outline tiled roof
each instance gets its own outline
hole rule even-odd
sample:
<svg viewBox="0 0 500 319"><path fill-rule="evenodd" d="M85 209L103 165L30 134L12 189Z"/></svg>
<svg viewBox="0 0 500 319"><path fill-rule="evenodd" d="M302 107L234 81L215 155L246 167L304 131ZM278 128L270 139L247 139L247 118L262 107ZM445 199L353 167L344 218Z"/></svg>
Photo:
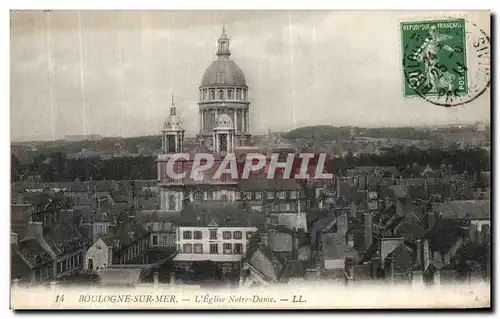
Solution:
<svg viewBox="0 0 500 319"><path fill-rule="evenodd" d="M286 179L280 178L268 179L264 177L251 176L247 179L241 179L238 184L238 189L243 190L298 190L302 188L298 182L294 179Z"/></svg>
<svg viewBox="0 0 500 319"><path fill-rule="evenodd" d="M148 231L142 226L138 224L132 223L128 223L123 227L118 227L114 233L109 233L101 238L108 246L113 246L115 240L119 240L121 247L126 247L130 245L138 239L143 237L148 234ZM130 233L134 233L134 240L130 237Z"/></svg>
<svg viewBox="0 0 500 319"><path fill-rule="evenodd" d="M264 225L264 214L249 208L245 208L239 203L220 202L214 201L210 202L192 203L186 206L184 210L182 211L180 219L180 226L208 226L211 222L215 222L220 226L239 226L248 227L253 226L258 227Z"/></svg>
<svg viewBox="0 0 500 319"><path fill-rule="evenodd" d="M19 205L11 205L11 231L16 232L21 234L25 232L24 231L28 222L30 221L31 215L35 210L33 206L25 204Z"/></svg>
<svg viewBox="0 0 500 319"><path fill-rule="evenodd" d="M440 219L438 224L423 237L428 240L430 248L437 251L443 252L447 252L456 242L460 238L466 235L466 230L463 229L464 225L462 221L458 220Z"/></svg>
<svg viewBox="0 0 500 319"><path fill-rule="evenodd" d="M45 262L53 260L46 251L35 238L30 238L19 242L17 249L18 249L18 252L31 268L34 268L38 263Z"/></svg>
<svg viewBox="0 0 500 319"><path fill-rule="evenodd" d="M143 224L149 222L157 222L162 221L171 222L178 225L181 214L180 213L176 213L154 210L142 210L137 212L136 213L136 218L138 222L138 223Z"/></svg>
<svg viewBox="0 0 500 319"><path fill-rule="evenodd" d="M345 236L342 234L337 234L325 233L321 235L321 249L322 255L324 260L341 259L345 259L345 257L358 257L357 253L354 249L347 246Z"/></svg>
<svg viewBox="0 0 500 319"><path fill-rule="evenodd" d="M437 203L433 205L435 211L441 212L443 218L450 218L463 219L463 218L471 220L478 219L490 219L490 210L491 202L487 200L458 200L456 201L451 201L443 203Z"/></svg>

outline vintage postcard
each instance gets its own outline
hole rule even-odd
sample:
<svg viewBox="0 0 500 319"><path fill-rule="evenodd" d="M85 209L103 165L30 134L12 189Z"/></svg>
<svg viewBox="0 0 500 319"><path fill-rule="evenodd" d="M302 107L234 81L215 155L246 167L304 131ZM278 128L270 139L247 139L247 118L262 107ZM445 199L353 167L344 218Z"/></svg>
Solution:
<svg viewBox="0 0 500 319"><path fill-rule="evenodd" d="M368 309L491 308L491 293L491 48L490 11L20 11L10 11L11 183L10 227L11 309Z"/></svg>

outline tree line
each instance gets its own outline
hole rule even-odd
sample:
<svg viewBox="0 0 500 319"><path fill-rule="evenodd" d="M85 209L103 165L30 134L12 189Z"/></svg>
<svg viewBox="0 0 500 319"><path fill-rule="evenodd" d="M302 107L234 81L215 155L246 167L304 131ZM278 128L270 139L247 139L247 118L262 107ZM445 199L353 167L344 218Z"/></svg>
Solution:
<svg viewBox="0 0 500 319"><path fill-rule="evenodd" d="M31 163L21 163L14 153L11 153L11 181L27 180L29 176L36 176L40 179L47 182L85 180L157 179L157 170L154 156L144 156L113 158L104 160L99 158L68 159L64 153L56 152L37 155ZM455 174L459 173L478 174L482 171L490 171L490 152L480 148L464 149L434 149L422 150L416 147L395 147L386 149L380 154L364 154L355 158L351 152L341 158L330 158L325 164L325 172L345 175L347 170L359 166L395 166L403 176L414 176L420 173L424 167L428 165L434 170L445 169L446 173Z"/></svg>

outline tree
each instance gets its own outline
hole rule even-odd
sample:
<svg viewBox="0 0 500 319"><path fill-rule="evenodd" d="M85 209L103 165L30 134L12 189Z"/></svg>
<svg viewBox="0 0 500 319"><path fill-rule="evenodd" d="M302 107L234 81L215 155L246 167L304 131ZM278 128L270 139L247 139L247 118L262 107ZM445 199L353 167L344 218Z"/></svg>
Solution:
<svg viewBox="0 0 500 319"><path fill-rule="evenodd" d="M19 160L15 154L13 153L11 153L11 182L17 181L19 178L21 169L21 165Z"/></svg>

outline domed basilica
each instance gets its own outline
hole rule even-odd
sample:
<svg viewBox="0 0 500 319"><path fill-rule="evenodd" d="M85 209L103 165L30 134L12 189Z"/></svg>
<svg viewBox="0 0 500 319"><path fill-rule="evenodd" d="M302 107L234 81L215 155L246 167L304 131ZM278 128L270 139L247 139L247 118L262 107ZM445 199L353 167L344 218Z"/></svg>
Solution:
<svg viewBox="0 0 500 319"><path fill-rule="evenodd" d="M249 121L249 113L248 86L243 71L230 57L230 40L223 25L222 33L218 41L217 60L212 62L203 75L199 89L199 107L200 129L198 136L201 145L215 152L232 152L236 146L244 146L250 144ZM170 114L165 121L162 130L162 148L164 153L175 153L183 149L182 145L184 137L184 131L181 120L177 117L173 98Z"/></svg>

